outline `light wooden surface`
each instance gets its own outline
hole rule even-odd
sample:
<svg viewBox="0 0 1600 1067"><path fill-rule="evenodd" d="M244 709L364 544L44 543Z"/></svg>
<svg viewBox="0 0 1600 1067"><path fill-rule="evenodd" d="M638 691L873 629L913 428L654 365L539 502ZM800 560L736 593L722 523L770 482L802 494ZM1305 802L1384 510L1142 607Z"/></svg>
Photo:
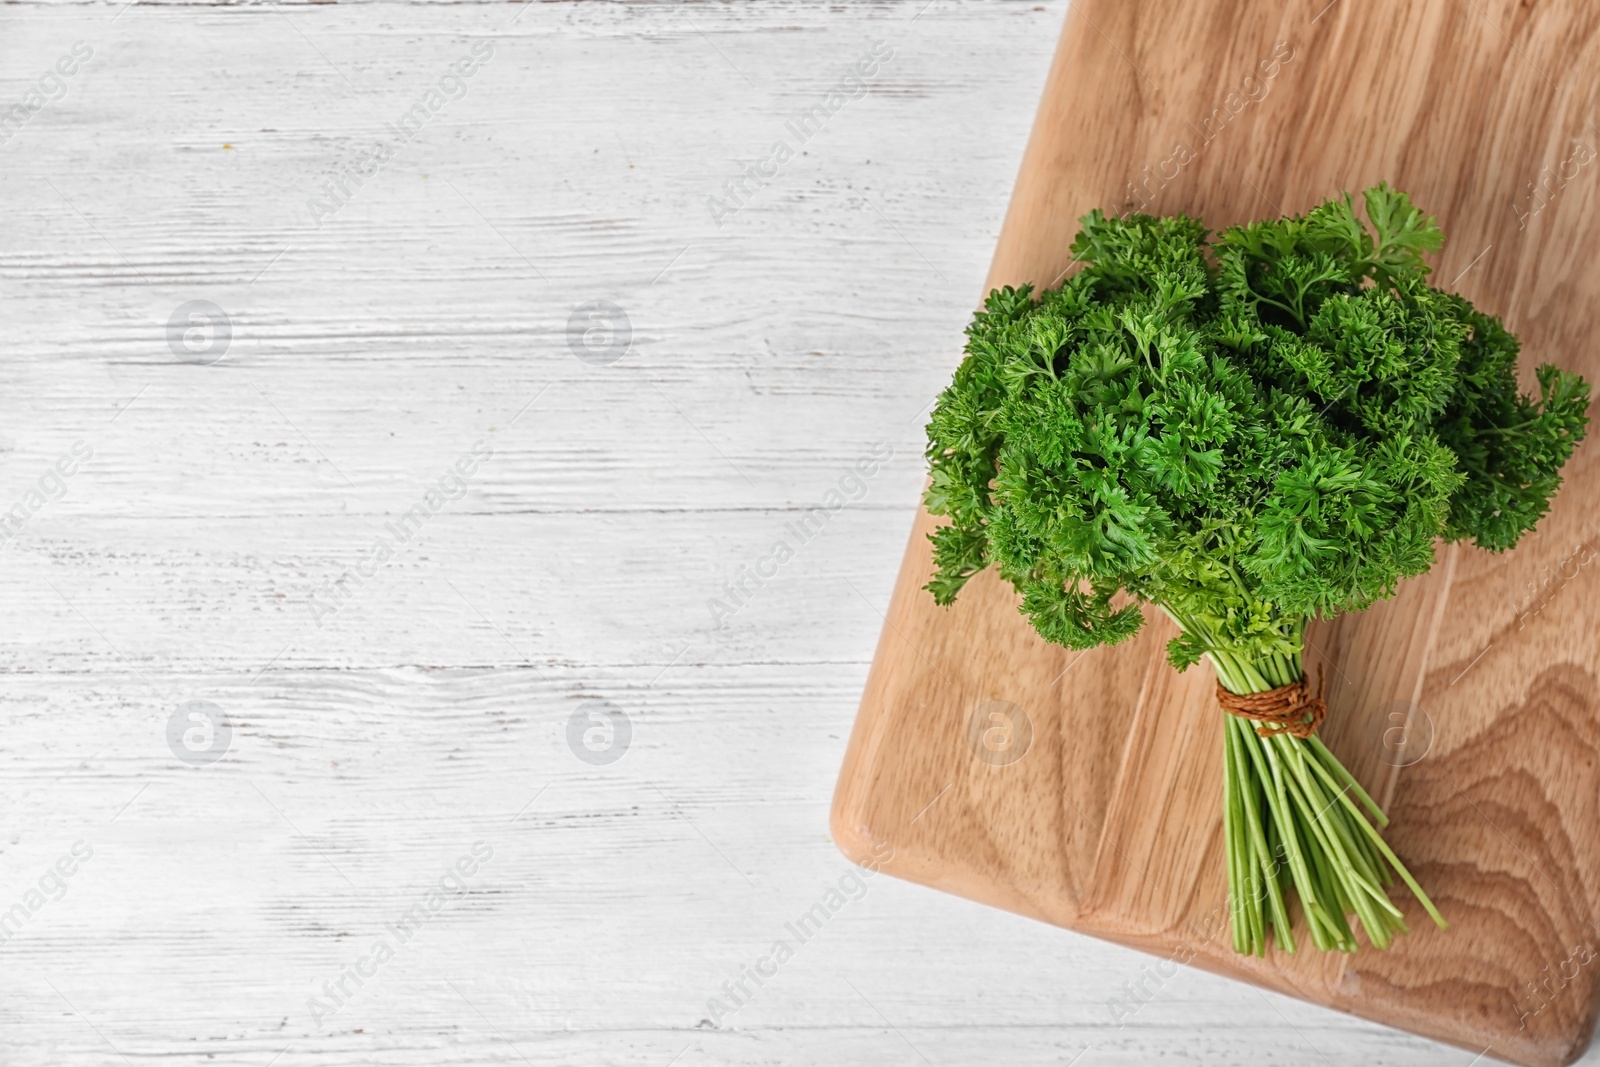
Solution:
<svg viewBox="0 0 1600 1067"><path fill-rule="evenodd" d="M1389 953L1238 958L1227 937L1220 801L1220 722L1208 669L1175 674L1163 660L1171 625L1154 617L1135 643L1081 655L1043 644L1019 615L1011 588L985 573L946 611L919 589L932 572L924 513L913 530L835 801L834 830L847 854L865 858L869 842L893 845L892 873L1042 919L1524 1064L1567 1064L1588 1047L1597 1005L1600 777L1600 602L1589 562L1599 543L1600 464L1593 442L1579 451L1553 511L1513 555L1495 556L1464 546L1442 550L1435 570L1377 609L1315 628L1307 660L1329 677L1330 719L1322 734L1395 818L1389 839L1454 925L1441 933L1401 890L1414 932ZM1152 211L1196 214L1213 226L1308 208L1332 192L1391 180L1437 217L1451 240L1437 262L1437 279L1502 315L1524 341L1524 381L1546 360L1598 377L1600 192L1594 153L1600 9L1577 3L1169 2L1134 5L1106 1L1080 4L1069 16L986 285L1056 282L1068 266L1076 219L1093 206L1115 211L1130 205L1129 184L1158 173L1138 197ZM1033 736L1009 758L975 758L971 723L1000 700ZM1431 746L1420 762L1384 756L1388 713L1411 705L1431 720Z"/></svg>
<svg viewBox="0 0 1600 1067"><path fill-rule="evenodd" d="M876 5L636 4L0 5L0 100L10 104L80 38L96 55L0 152L0 510L8 510L80 438L95 456L2 548L0 915L81 838L95 853L0 951L0 1064L60 1067L398 1065L1020 1064L1317 1063L1466 1067L1457 1050L1185 967L1119 1027L1107 999L1151 963L1138 953L887 877L872 880L739 1011L710 1026L707 1004L851 870L827 838L828 803L921 483L921 411L948 375L993 249L1066 7L914 0ZM472 44L493 39L493 58L405 150L318 230L305 207L329 172L367 150ZM878 78L720 229L704 205L881 39L896 50ZM354 601L317 627L310 602L479 438L496 454ZM495 854L347 1007L317 1026L305 1002L356 960L480 838ZM881 440L896 457L721 628L707 606ZM210 699L236 719L228 755L206 768L180 764L165 740L169 716L188 699ZM194 298L224 306L235 326L229 354L211 367L179 363L166 346L167 316ZM627 309L634 347L610 367L580 362L565 341L571 310L599 298ZM631 749L612 765L583 764L566 745L569 716L597 697L631 716Z"/></svg>

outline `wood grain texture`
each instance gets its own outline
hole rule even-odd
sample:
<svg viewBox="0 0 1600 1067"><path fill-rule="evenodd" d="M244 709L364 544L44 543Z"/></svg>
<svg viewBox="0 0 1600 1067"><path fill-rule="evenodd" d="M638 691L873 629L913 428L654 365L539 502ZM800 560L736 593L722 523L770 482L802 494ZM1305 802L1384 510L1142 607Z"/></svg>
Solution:
<svg viewBox="0 0 1600 1067"><path fill-rule="evenodd" d="M915 522L835 799L833 833L847 855L863 859L874 841L894 844L891 873L1528 1066L1568 1064L1589 1045L1600 1001L1593 958L1600 952L1600 724L1600 601L1589 561L1599 542L1600 459L1592 442L1579 450L1549 517L1510 555L1442 545L1435 569L1371 611L1312 628L1307 661L1329 681L1328 743L1390 810L1392 843L1453 924L1439 932L1403 893L1411 933L1387 953L1236 957L1226 934L1222 851L1220 722L1206 668L1176 675L1163 661L1171 624L1152 616L1136 641L1079 655L1042 643L1016 611L1017 596L986 572L946 611L919 589L932 572L925 512ZM1504 318L1523 340L1524 384L1546 360L1598 378L1600 179L1595 164L1600 8L1575 2L1166 2L1078 3L1068 17L986 285L1056 282L1070 266L1069 241L1089 208L1187 212L1214 226L1307 209L1333 192L1388 181L1410 192L1450 235L1435 278ZM971 717L992 700L1013 703L1032 727L1031 748L1010 764L974 758ZM1432 722L1426 757L1401 770L1381 741L1390 711L1411 706Z"/></svg>
<svg viewBox="0 0 1600 1067"><path fill-rule="evenodd" d="M981 286L1067 7L1060 1L815 3L48 3L0 4L0 104L15 100L79 38L97 57L0 149L0 508L8 510L78 438L96 455L0 552L0 916L80 837L96 855L0 952L0 1063L8 1067L482 1067L746 1067L998 1063L1047 1067L1316 1063L1465 1067L1457 1049L1184 967L1134 1017L1118 1026L1107 1000L1148 966L1140 953L888 877L874 880L737 1013L712 1024L707 1003L851 869L827 838L828 803L920 488L921 412L952 369L972 296ZM496 47L470 88L320 230L309 225L304 201L475 42ZM305 1005L478 838L495 847L471 896L455 900L340 1013L316 1026ZM308 605L460 452L481 437L496 453L414 544L319 628ZM879 38L896 48L883 75L719 229L704 206ZM896 458L721 627L707 605L881 438ZM163 737L175 704L199 696L238 716L229 755L209 768L179 764ZM233 348L210 368L174 361L163 328L179 301L212 298L234 318ZM633 349L609 368L575 360L564 334L572 308L596 297L619 302L633 320ZM613 766L583 765L564 740L573 708L598 695L632 716L632 749ZM1063 823L1086 852L1097 838Z"/></svg>

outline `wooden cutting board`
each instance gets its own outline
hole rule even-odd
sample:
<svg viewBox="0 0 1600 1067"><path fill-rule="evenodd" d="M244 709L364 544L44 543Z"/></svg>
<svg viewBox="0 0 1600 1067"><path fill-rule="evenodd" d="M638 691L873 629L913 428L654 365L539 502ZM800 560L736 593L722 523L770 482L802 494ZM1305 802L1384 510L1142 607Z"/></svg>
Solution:
<svg viewBox="0 0 1600 1067"><path fill-rule="evenodd" d="M1529 1066L1568 1064L1589 1045L1600 986L1600 726L1600 565L1600 430L1576 455L1550 515L1512 554L1441 545L1435 569L1374 610L1312 628L1307 663L1327 676L1331 712L1322 736L1394 817L1389 839L1453 925L1436 931L1407 892L1395 894L1414 930L1390 951L1241 958L1227 935L1221 811L1221 731L1208 667L1175 673L1162 656L1172 626L1152 614L1135 642L1080 654L1043 643L1016 611L1017 596L989 572L972 581L953 608L939 609L921 588L931 571L926 512L915 523L834 800L833 834L847 856L927 885ZM1535 362L1552 361L1600 381L1600 4L1535 0L1311 0L1303 2L1077 0L1068 16L989 276L989 286L1060 280L1079 217L1093 207L1191 213L1214 227L1307 209L1333 192L1390 180L1438 218L1450 241L1436 260L1435 282L1502 316L1523 339L1525 388ZM961 339L941 357L953 370Z"/></svg>

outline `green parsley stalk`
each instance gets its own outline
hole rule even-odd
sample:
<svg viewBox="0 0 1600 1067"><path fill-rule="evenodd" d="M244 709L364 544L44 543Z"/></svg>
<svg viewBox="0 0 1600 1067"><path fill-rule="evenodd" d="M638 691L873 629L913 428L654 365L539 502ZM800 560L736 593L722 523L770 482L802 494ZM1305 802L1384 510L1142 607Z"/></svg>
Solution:
<svg viewBox="0 0 1600 1067"><path fill-rule="evenodd" d="M1224 814L1233 941L1237 953L1264 955L1267 922L1285 952L1296 948L1284 896L1291 885L1298 895L1316 947L1353 952L1357 946L1346 915L1355 914L1375 948L1385 948L1407 925L1385 891L1397 873L1441 929L1447 925L1437 908L1372 825L1387 826L1389 820L1368 793L1314 734L1303 739L1285 730L1265 731L1240 715L1224 715ZM1207 654L1221 685L1234 694L1262 693L1304 681L1299 656L1275 656L1256 662L1220 651Z"/></svg>
<svg viewBox="0 0 1600 1067"><path fill-rule="evenodd" d="M1401 193L1381 185L1364 193L1365 221L1347 194L1300 216L1233 227L1210 241L1203 225L1185 217L1087 215L1072 249L1085 268L1052 291L1006 288L992 292L968 329L967 354L929 421L930 512L950 519L932 535L936 573L927 588L946 605L974 573L992 564L1021 594L1021 609L1043 638L1078 650L1127 640L1142 627L1141 601L1161 608L1181 628L1167 655L1180 671L1207 659L1223 692L1224 831L1234 948L1264 955L1269 937L1293 953L1293 898L1318 949L1354 951L1358 926L1376 949L1407 929L1387 890L1398 876L1441 928L1446 921L1379 832L1389 820L1315 733L1325 707L1306 692L1303 660L1306 621L1363 609L1431 566L1437 538L1506 551L1546 513L1566 462L1587 428L1588 382L1548 364L1536 368L1537 396L1517 391L1517 338L1461 297L1429 287L1423 254L1442 247L1442 232Z"/></svg>

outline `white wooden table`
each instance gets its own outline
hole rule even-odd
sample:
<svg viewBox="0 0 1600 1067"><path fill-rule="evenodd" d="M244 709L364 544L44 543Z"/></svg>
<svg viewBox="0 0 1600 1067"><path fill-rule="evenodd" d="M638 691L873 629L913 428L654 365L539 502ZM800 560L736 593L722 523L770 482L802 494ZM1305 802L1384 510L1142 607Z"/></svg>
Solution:
<svg viewBox="0 0 1600 1067"><path fill-rule="evenodd" d="M6 5L0 8L0 110L20 105L0 147L0 510L5 511L0 769L0 1064L949 1064L1467 1064L1460 1052L1188 970L1161 978L1148 958L882 877L859 882L827 838L827 803L920 486L921 414L957 359L1066 5L913 0L859 5L683 4ZM1108 1003L1133 981L1149 999L1131 1018ZM828 920L801 942L788 927L820 902ZM835 505L819 534L795 532L816 504ZM804 144L791 122L818 104Z"/></svg>

